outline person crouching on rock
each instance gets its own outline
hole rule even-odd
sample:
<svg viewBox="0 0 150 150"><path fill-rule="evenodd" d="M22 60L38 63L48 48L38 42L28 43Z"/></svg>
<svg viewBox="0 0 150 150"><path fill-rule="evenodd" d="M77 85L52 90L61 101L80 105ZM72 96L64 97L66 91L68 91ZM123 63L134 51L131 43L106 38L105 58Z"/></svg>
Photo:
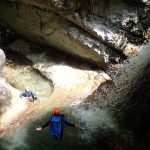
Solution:
<svg viewBox="0 0 150 150"><path fill-rule="evenodd" d="M24 97L28 100L32 102L35 100L37 100L37 98L36 93L32 90L28 88L30 87L26 87L25 90L20 93L20 98Z"/></svg>
<svg viewBox="0 0 150 150"><path fill-rule="evenodd" d="M60 109L58 108L54 108L53 114L52 114L50 118L43 126L36 128L36 131L41 131L46 127L50 126L49 133L50 131L50 135L52 135L55 139L56 140L62 140L63 136L63 131L64 125L71 126L71 127L75 127L79 128L79 126L77 125L75 125L69 122L65 119L64 115L60 113Z"/></svg>

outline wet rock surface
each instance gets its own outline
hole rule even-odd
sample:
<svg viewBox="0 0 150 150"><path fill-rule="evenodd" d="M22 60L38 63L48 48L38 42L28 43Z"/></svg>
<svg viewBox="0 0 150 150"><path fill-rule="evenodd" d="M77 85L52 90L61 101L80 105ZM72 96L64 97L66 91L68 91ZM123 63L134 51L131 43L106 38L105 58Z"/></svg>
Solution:
<svg viewBox="0 0 150 150"><path fill-rule="evenodd" d="M0 49L0 98L1 102L0 100L0 105L4 107L0 109L0 115L3 113L7 105L8 106L10 102L11 101L5 101L6 97L7 98L9 99L11 95L10 96L10 91L7 89L6 84L4 80L4 79L2 71L2 66L4 65L5 61L5 56L4 52Z"/></svg>
<svg viewBox="0 0 150 150"><path fill-rule="evenodd" d="M38 51L39 51L37 54L36 48L30 48L30 44L34 47L32 43L26 42L20 39L13 43L9 45L9 48L20 53L21 53L32 62L33 68L37 70L42 73L45 77L53 82L54 88L53 94L59 96L57 91L62 91L62 93L64 94L59 95L62 96L61 100L62 99L66 99L65 101L69 104L67 96L70 97L71 102L73 102L73 99L83 99L94 92L97 88L99 86L103 83L107 82L108 81L112 79L103 71L97 68L96 70L92 69L92 65L87 65L83 63L82 64L80 60L79 59L77 63L77 59L71 57L67 55L62 56L60 53L53 53L49 50L45 48L45 50L43 50L39 48ZM61 103L64 101L62 100L59 102ZM62 95L64 95L66 98L63 98L63 96ZM59 101L58 97L56 101ZM46 51L44 52L41 51Z"/></svg>
<svg viewBox="0 0 150 150"><path fill-rule="evenodd" d="M4 52L0 49L0 60L1 64L0 69L0 118L1 116L0 123L0 137L2 137L9 129L13 128L13 124L16 120L17 118L15 117L21 114L27 107L26 101L20 101L18 95L19 95L19 91L11 86L6 80L6 79L3 72L3 66L5 62L5 56Z"/></svg>
<svg viewBox="0 0 150 150"><path fill-rule="evenodd" d="M5 61L5 56L4 52L0 49L0 67L2 67L4 65Z"/></svg>
<svg viewBox="0 0 150 150"><path fill-rule="evenodd" d="M109 2L102 1L78 1L74 0L70 1L63 1L59 0L55 1L47 0L43 1L35 0L9 1L1 1L1 14L6 14L0 17L4 25L10 26L12 28L21 35L35 42L39 42L62 50L66 52L86 59L100 66L104 66L108 63L117 59L118 57L118 51L128 56L133 54L137 52L139 47L146 42L149 41L149 18L149 2L143 2L139 3L135 1L130 4L130 3L119 0L115 1L110 0ZM141 3L145 4L147 5L141 5ZM106 7L107 11L104 11ZM121 58L121 54L119 57Z"/></svg>

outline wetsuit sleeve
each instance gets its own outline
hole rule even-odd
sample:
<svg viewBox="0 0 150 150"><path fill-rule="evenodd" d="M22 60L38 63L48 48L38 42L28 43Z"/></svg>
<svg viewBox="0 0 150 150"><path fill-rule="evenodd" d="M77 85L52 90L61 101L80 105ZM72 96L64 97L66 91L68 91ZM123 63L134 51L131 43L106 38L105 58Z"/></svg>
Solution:
<svg viewBox="0 0 150 150"><path fill-rule="evenodd" d="M71 123L64 118L64 115L62 119L64 121L62 122L68 126L74 127L76 126L72 123Z"/></svg>
<svg viewBox="0 0 150 150"><path fill-rule="evenodd" d="M22 97L25 93L25 91L22 91L20 94L20 98L22 98Z"/></svg>
<svg viewBox="0 0 150 150"><path fill-rule="evenodd" d="M42 127L42 129L48 126L49 126L49 121L47 121Z"/></svg>

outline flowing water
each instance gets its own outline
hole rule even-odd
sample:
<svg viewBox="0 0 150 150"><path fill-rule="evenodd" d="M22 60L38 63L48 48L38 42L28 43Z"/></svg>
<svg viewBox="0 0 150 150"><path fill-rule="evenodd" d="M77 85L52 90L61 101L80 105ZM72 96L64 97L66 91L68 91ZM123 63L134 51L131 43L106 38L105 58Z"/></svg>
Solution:
<svg viewBox="0 0 150 150"><path fill-rule="evenodd" d="M61 149L65 150L85 148L86 149L92 149L96 150L101 149L103 150L108 148L101 143L97 144L97 138L100 136L107 137L107 136L111 137L115 134L123 134L118 130L118 126L115 120L107 110L102 109L97 106L90 104L88 107L75 104L69 107L63 108L62 111L67 115L69 120L79 123L82 127L79 129L66 127L64 133L64 138L62 142L57 142L52 138L48 134L48 129L46 129L42 132L36 132L35 129L38 125L45 123L49 117L49 113L44 113L44 106L48 104L52 106L54 102L48 103L50 94L51 94L53 88L52 83L45 78L38 72L32 69L31 65L25 65L13 62L11 62L12 66L9 65L5 67L5 72L11 72L13 78L17 80L11 84L20 90L26 85L34 89L37 93L39 100L36 102L43 106L39 108L38 112L42 114L37 117L29 117L28 123L23 123L12 132L6 136L6 138L2 140L3 149L10 150L47 150L52 149L56 150ZM107 94L106 99L117 99L124 96L128 95L127 90L134 88L135 83L137 78L140 77L142 70L148 65L150 58L150 43L148 46L143 48L139 51L138 55L131 59L127 63L126 61L123 68L121 68L116 74L112 75L114 79L115 89L108 90L106 89ZM7 77L8 79L11 77Z"/></svg>
<svg viewBox="0 0 150 150"><path fill-rule="evenodd" d="M23 122L19 123L19 126L18 126L2 140L2 143L3 149L11 150L38 149L59 149L59 148L66 149L76 149L76 146L82 146L84 142L85 143L87 143L84 138L81 138L81 136L82 130L78 129L66 128L63 142L61 143L58 142L57 145L55 140L49 136L48 129L40 133L36 132L35 130L38 126L43 124L49 119L52 109L55 104L55 102L50 101L50 96L53 90L53 86L52 82L48 80L39 72L33 69L31 66L32 65L29 60L26 59L21 55L17 53L12 52L8 52L6 53L7 57L7 62L4 68L3 67L4 74L7 80L11 85L19 90L24 90L24 87L27 86L34 90L38 96L38 100L34 102L36 105L34 109L36 108L36 111L28 114L32 116L27 116L27 119L26 117L28 123ZM75 118L71 117L71 115L67 117L73 122L75 121ZM62 112L66 113L67 112L67 108L61 108ZM70 141L70 137L72 138ZM42 140L42 142L38 142Z"/></svg>

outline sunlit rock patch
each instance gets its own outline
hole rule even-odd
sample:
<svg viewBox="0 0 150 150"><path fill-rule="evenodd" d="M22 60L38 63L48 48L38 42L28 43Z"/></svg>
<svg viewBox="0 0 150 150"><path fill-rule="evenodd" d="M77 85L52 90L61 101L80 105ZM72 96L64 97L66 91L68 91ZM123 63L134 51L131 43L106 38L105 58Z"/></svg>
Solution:
<svg viewBox="0 0 150 150"><path fill-rule="evenodd" d="M128 56L132 56L136 55L139 49L139 47L138 46L134 46L129 44L128 46L127 44L127 48L126 46L124 54Z"/></svg>
<svg viewBox="0 0 150 150"><path fill-rule="evenodd" d="M59 96L66 97L65 95L69 96L67 97L68 100L70 96L70 104L73 98L74 99L83 99L94 92L101 84L111 80L111 78L103 71L99 69L94 71L95 70L89 70L89 68L85 66L84 65L80 67L81 66L75 67L77 66L71 65L73 64L75 60L69 62L69 63L64 61L66 60L61 60L57 61L58 58L54 57L53 56L53 55L47 51L43 53L41 49L40 52L36 52L36 49L32 50L32 48L26 45L28 45L31 43L21 41L21 46L18 42L12 43L9 47L15 51L19 52L26 56L30 61L32 61L33 68L34 68L41 72L45 77L53 82L54 89L52 95L54 95L54 93ZM59 92L60 91L63 93L58 94ZM56 90L57 92L54 91ZM65 98L64 99L66 102Z"/></svg>

